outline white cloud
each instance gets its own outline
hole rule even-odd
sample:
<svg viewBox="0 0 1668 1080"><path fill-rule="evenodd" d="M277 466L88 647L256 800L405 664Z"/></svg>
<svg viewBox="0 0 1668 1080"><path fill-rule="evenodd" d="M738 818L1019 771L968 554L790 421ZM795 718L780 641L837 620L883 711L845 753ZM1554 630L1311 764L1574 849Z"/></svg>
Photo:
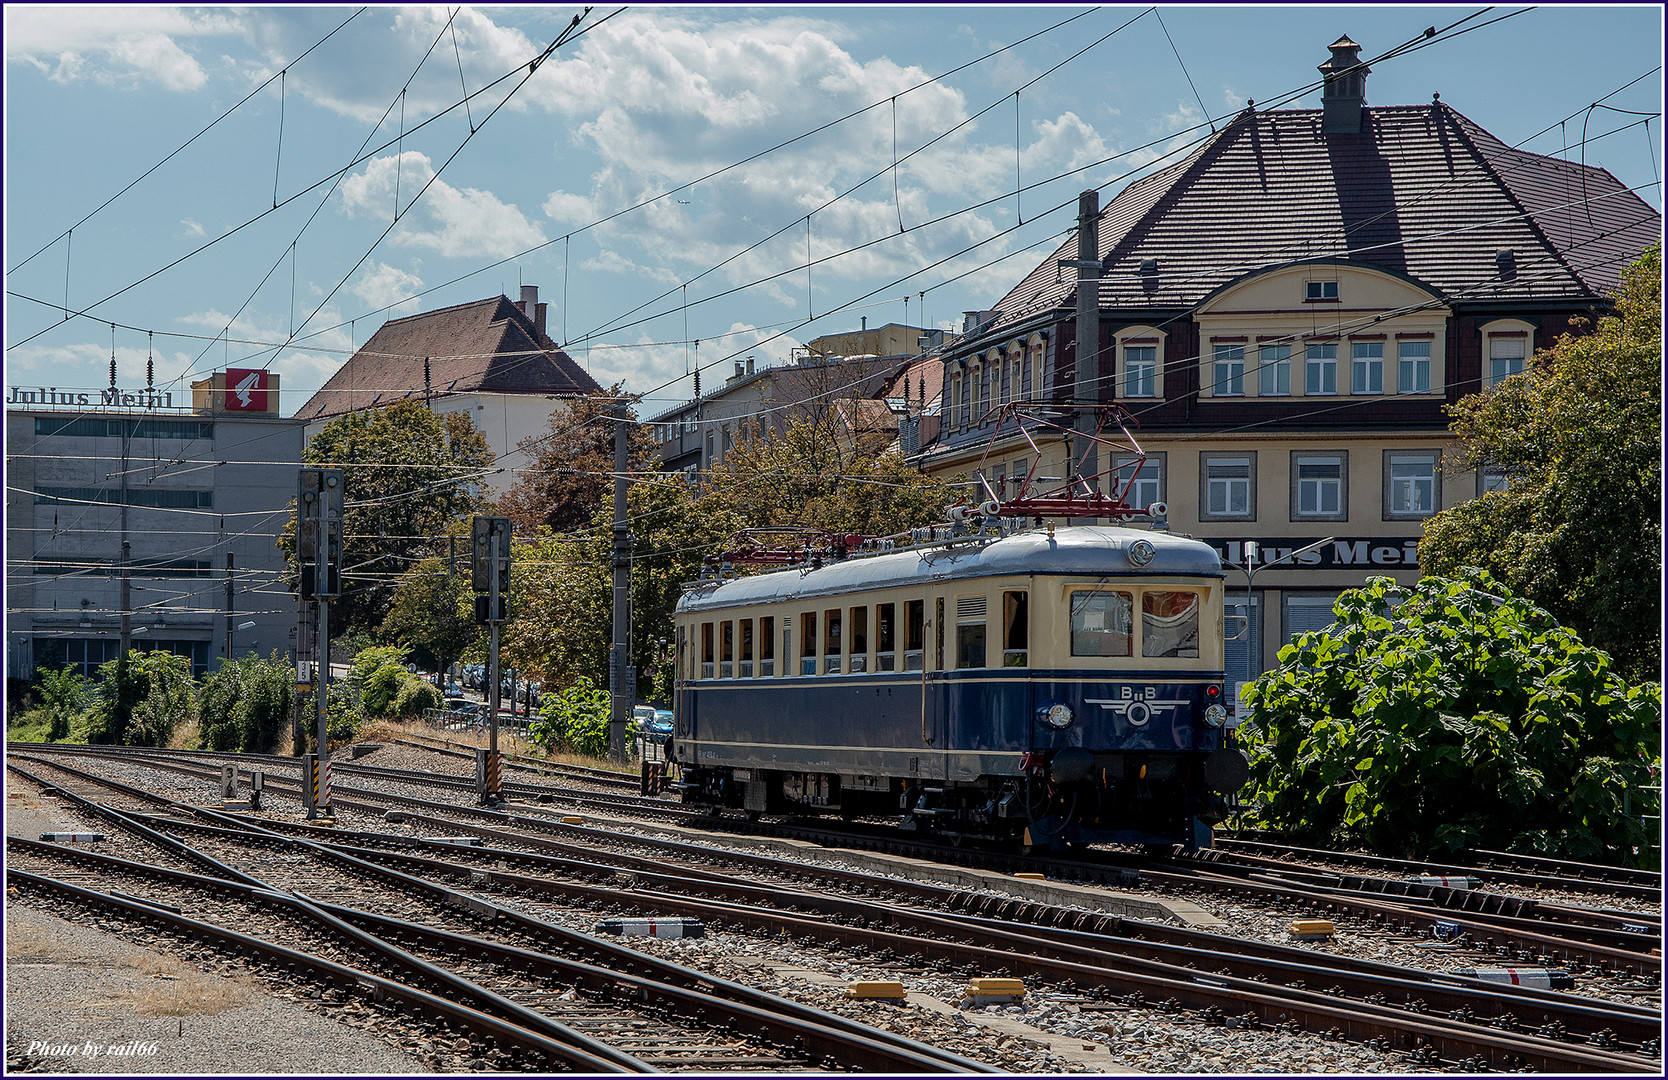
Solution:
<svg viewBox="0 0 1668 1080"><path fill-rule="evenodd" d="M197 221L190 219L181 219L181 224L185 227L184 236L192 238L200 238L206 236L206 232L203 226Z"/></svg>
<svg viewBox="0 0 1668 1080"><path fill-rule="evenodd" d="M430 159L418 151L408 151L402 154L376 158L342 183L340 190L348 216L388 219L394 214L396 194L402 221L390 236L398 242L434 249L444 255L472 258L501 258L545 242L546 236L512 204L504 203L487 190L454 187L436 178ZM413 208L412 200L421 192L421 198Z"/></svg>
<svg viewBox="0 0 1668 1080"><path fill-rule="evenodd" d="M378 261L363 273L352 288L353 294L374 309L391 308L390 317L399 317L416 313L421 302L413 295L421 290L424 283L418 275Z"/></svg>
<svg viewBox="0 0 1668 1080"><path fill-rule="evenodd" d="M65 84L87 77L105 84L152 82L174 91L199 90L209 78L200 63L181 43L183 39L239 33L241 26L235 14L224 12L140 6L96 7L58 6L27 7L7 5L5 13L5 59L25 63Z"/></svg>

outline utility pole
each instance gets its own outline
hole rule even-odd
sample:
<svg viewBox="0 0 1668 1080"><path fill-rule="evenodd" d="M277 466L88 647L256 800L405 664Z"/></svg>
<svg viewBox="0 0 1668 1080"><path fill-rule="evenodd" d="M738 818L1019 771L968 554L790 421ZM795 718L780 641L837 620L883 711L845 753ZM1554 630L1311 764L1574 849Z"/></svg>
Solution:
<svg viewBox="0 0 1668 1080"><path fill-rule="evenodd" d="M1076 268L1075 361L1074 400L1084 404L1095 404L1099 399L1100 363L1100 324L1099 283L1101 272L1098 237L1099 200L1097 191L1092 189L1079 194L1078 257L1074 260L1062 260L1062 264ZM1085 479L1084 497L1090 497L1095 493L1087 479L1099 474L1097 446L1092 437L1096 429L1094 410L1082 410L1076 418L1076 434L1071 452L1076 471ZM1072 519L1074 524L1094 524L1097 518Z"/></svg>
<svg viewBox="0 0 1668 1080"><path fill-rule="evenodd" d="M475 597L476 622L489 625L488 685L489 747L477 755L477 784L483 805L496 806L502 804L501 763L498 747L499 714L501 699L499 648L500 627L507 615L507 604L510 590L511 540L512 525L508 517L475 516L472 525L471 574Z"/></svg>
<svg viewBox="0 0 1668 1080"><path fill-rule="evenodd" d="M316 601L314 681L317 735L316 752L309 764L310 782L308 806L308 820L331 815L331 778L328 746L329 602L340 596L343 546L344 473L337 469L301 469L299 475L297 552L300 568L302 601Z"/></svg>
<svg viewBox="0 0 1668 1080"><path fill-rule="evenodd" d="M612 641L609 666L611 711L609 733L610 757L617 762L627 761L627 724L631 714L635 687L627 685L628 647L630 600L630 537L627 518L628 469L629 465L627 407L622 401L613 410L616 422L615 435L613 554Z"/></svg>
<svg viewBox="0 0 1668 1080"><path fill-rule="evenodd" d="M234 586L234 554L228 550L226 557L225 605L226 615L225 662L232 662L233 656L235 607Z"/></svg>
<svg viewBox="0 0 1668 1080"><path fill-rule="evenodd" d="M129 538L129 456L133 423L124 415L121 419L121 459L119 519L120 527L121 560L119 601L120 613L120 655L125 658L132 646L131 565L131 552ZM115 383L114 363L112 359L112 387Z"/></svg>

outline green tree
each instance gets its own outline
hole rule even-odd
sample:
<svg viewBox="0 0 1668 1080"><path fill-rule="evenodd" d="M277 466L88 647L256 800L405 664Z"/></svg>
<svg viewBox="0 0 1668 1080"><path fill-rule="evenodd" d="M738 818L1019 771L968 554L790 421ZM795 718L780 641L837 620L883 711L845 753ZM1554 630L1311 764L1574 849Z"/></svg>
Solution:
<svg viewBox="0 0 1668 1080"><path fill-rule="evenodd" d="M1613 313L1600 318L1590 334L1563 336L1549 349L1537 353L1529 369L1485 393L1466 397L1448 409L1471 466L1488 465L1503 471L1510 486L1442 512L1426 524L1419 555L1427 572L1453 576L1465 565L1480 565L1612 655L1623 674L1636 681L1654 677L1661 661L1662 475L1661 467L1662 345L1661 244L1625 270Z"/></svg>
<svg viewBox="0 0 1668 1080"><path fill-rule="evenodd" d="M481 629L474 621L472 587L467 573L449 573L445 559L429 558L418 563L402 577L396 587L387 618L382 627L384 639L411 647L418 663L444 673L481 635Z"/></svg>
<svg viewBox="0 0 1668 1080"><path fill-rule="evenodd" d="M1654 857L1642 814L1660 814L1660 793L1646 790L1661 759L1661 688L1655 684L1630 688L1616 675L1609 658L1535 605L1513 596L1485 570L1468 567L1460 580L1430 577L1409 588L1380 577L1342 595L1334 606L1337 621L1324 631L1303 634L1279 651L1280 665L1248 686L1252 820L1323 843L1356 844L1393 856L1422 856L1473 847L1615 863L1638 863Z"/></svg>
<svg viewBox="0 0 1668 1080"><path fill-rule="evenodd" d="M560 532L586 527L600 506L610 505L615 461L614 444L616 421L608 414L617 402L627 399L621 383L603 392L566 400L551 413L545 432L522 440L517 447L532 458L532 464L519 471L516 481L499 501L499 511L512 519L518 532L531 536L541 527ZM632 422L628 428L630 469L641 475L657 468L658 448L648 426Z"/></svg>
<svg viewBox="0 0 1668 1080"><path fill-rule="evenodd" d="M160 747L168 744L177 725L197 718L197 695L189 658L161 650L142 653L132 650L100 665L101 682L98 696L88 714L88 741L94 743Z"/></svg>
<svg viewBox="0 0 1668 1080"><path fill-rule="evenodd" d="M72 725L83 719L94 698L94 686L75 667L66 667L58 671L42 670L40 678L40 689L43 705L49 716L48 740L55 741L68 738Z"/></svg>
<svg viewBox="0 0 1668 1080"><path fill-rule="evenodd" d="M343 597L332 605L332 633L376 629L387 615L398 577L419 560L440 553L458 522L490 506L479 493L481 478L494 468L494 458L484 436L465 413L434 414L419 401L402 400L384 408L349 413L329 422L308 443L303 455L305 464L344 470L344 506ZM279 544L294 566L294 518Z"/></svg>
<svg viewBox="0 0 1668 1080"><path fill-rule="evenodd" d="M547 698L540 711L540 718L529 726L529 737L549 750L563 750L593 757L606 757L609 749L610 696L606 690L598 689L588 678L580 677L558 694Z"/></svg>
<svg viewBox="0 0 1668 1080"><path fill-rule="evenodd" d="M283 737L290 725L295 672L288 661L275 652L265 659L253 656L225 662L205 679L198 696L199 724L198 741L203 748L220 751L270 752Z"/></svg>

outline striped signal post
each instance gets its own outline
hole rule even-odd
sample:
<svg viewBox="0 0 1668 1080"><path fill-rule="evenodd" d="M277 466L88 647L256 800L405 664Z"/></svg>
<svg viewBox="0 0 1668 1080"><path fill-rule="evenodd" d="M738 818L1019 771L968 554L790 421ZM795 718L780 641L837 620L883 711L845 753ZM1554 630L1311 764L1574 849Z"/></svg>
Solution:
<svg viewBox="0 0 1668 1080"><path fill-rule="evenodd" d="M331 761L328 757L323 757L319 764L319 777L316 784L318 793L317 798L318 816L334 818L331 793L332 780Z"/></svg>
<svg viewBox="0 0 1668 1080"><path fill-rule="evenodd" d="M303 801L308 821L316 817L319 804L318 777L318 754L308 753L303 755Z"/></svg>
<svg viewBox="0 0 1668 1080"><path fill-rule="evenodd" d="M497 749L489 749L487 753L486 770L486 799L492 804L499 804L503 802L502 787L501 754Z"/></svg>

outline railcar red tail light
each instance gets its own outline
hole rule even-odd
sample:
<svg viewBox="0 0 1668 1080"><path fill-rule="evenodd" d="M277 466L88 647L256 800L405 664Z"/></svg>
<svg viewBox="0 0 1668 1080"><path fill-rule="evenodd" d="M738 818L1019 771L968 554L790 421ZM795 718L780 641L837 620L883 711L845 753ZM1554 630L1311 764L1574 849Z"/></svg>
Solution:
<svg viewBox="0 0 1668 1080"><path fill-rule="evenodd" d="M1210 685L1206 687L1205 692L1207 697L1214 700L1220 697L1222 692L1220 687L1215 685Z"/></svg>

